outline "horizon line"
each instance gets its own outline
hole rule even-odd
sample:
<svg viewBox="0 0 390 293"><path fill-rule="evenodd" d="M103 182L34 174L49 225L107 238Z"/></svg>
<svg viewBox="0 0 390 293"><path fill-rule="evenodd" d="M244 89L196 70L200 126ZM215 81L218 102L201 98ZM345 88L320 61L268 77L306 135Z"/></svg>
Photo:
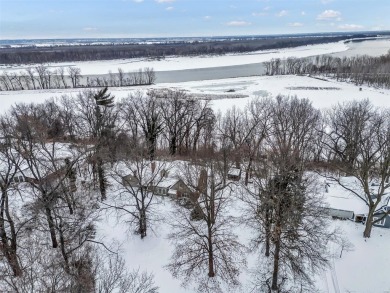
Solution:
<svg viewBox="0 0 390 293"><path fill-rule="evenodd" d="M328 31L305 33L288 33L266 34L253 34L231 35L208 35L200 36L202 35L194 36L165 36L133 37L59 37L57 38L53 37L41 38L43 37L35 38L2 38L0 35L0 41L6 41L29 40L65 40L80 39L84 40L103 39L107 40L122 39L158 39L179 38L183 39L200 38L212 38L235 37L249 37L272 36L293 36L306 35L329 34L346 34L379 33L390 33L390 30L374 30L372 31Z"/></svg>

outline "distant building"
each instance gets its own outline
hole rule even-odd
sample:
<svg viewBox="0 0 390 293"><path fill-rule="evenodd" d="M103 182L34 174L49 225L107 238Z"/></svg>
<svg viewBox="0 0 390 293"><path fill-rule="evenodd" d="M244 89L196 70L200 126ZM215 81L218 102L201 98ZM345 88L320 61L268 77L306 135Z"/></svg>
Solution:
<svg viewBox="0 0 390 293"><path fill-rule="evenodd" d="M230 168L227 175L229 181L230 180L235 181L239 181L241 177L241 169L237 168Z"/></svg>

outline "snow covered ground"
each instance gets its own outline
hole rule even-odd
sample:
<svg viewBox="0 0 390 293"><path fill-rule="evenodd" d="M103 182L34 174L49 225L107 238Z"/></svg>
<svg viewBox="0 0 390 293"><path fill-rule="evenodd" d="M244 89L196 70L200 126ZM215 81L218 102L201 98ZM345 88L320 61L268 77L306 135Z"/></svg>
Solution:
<svg viewBox="0 0 390 293"><path fill-rule="evenodd" d="M215 95L216 99L212 100L212 106L216 111L220 110L223 111L235 105L237 107L245 107L248 101L257 96L266 96L270 97L278 94L289 95L296 95L301 98L306 98L310 99L315 107L320 108L325 108L347 100L368 98L375 106L382 107L390 107L390 90L381 89L377 89L365 86L357 86L343 82L338 82L334 80L320 80L315 78L304 76L257 76L251 77L226 79L207 81L202 81L168 84L160 84L151 86L135 87L110 88L111 93L118 99L127 97L132 92L139 90L144 91L151 88L174 88L184 90L196 95L198 97ZM15 91L0 91L0 112L8 110L12 104L21 102L30 103L32 102L37 103L42 102L51 97L59 97L64 94L76 96L80 89L61 89L57 90ZM243 98L233 98L238 95L247 96ZM221 97L226 96L224 100Z"/></svg>
<svg viewBox="0 0 390 293"><path fill-rule="evenodd" d="M166 71L217 67L259 63L271 60L273 58L305 57L342 52L348 50L348 46L342 42L303 46L292 48L251 52L249 53L206 56L186 57L167 57L161 60L153 59L152 60L143 58L139 59L126 59L99 61L57 63L47 64L52 70L61 67L76 66L80 68L83 75L107 74L110 70L114 73L118 73L118 68L122 68L126 72L138 71L141 68L150 67L157 71ZM0 70L12 72L17 72L28 67L27 65L14 66L10 67L1 65Z"/></svg>
<svg viewBox="0 0 390 293"><path fill-rule="evenodd" d="M364 225L348 221L334 220L333 225L341 230L343 235L347 236L353 247L348 251L344 251L340 257L341 250L338 245L331 248L336 256L331 262L332 268L318 277L317 288L324 293L390 293L390 283L388 275L390 271L390 257L387 252L390 240L390 230L374 227L371 239L362 239ZM161 293L181 292L186 293L196 293L193 288L181 288L179 280L173 279L169 272L164 268L168 263L173 249L167 237L171 227L164 221L160 221L154 225L154 231L143 240L137 235L133 235L127 231L128 227L123 223L117 222L112 213L107 217L103 216L98 227L98 237L103 238L105 243L121 242L121 252L129 268L145 270L154 273L156 283L160 288ZM249 292L252 287L250 271L255 269L257 256L254 252L247 255L248 267L241 272L242 286L240 290L237 289L233 292ZM174 202L168 198L157 197L159 201L158 208L160 215L168 217L174 210ZM246 244L251 235L250 228L241 225L238 234L241 242ZM340 191L338 187L332 185L329 190L329 194ZM239 210L240 201L236 200L232 210Z"/></svg>

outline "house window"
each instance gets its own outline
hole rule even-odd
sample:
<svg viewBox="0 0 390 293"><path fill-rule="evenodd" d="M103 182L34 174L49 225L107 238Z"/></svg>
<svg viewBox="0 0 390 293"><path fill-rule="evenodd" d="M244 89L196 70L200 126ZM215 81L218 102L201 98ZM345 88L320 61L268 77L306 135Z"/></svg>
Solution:
<svg viewBox="0 0 390 293"><path fill-rule="evenodd" d="M24 181L24 177L22 176L15 176L13 179L13 181L17 183L22 182Z"/></svg>
<svg viewBox="0 0 390 293"><path fill-rule="evenodd" d="M383 226L385 223L386 218L384 218L378 222L375 223L375 225L378 225ZM378 217L374 217L373 220L374 222L380 218Z"/></svg>

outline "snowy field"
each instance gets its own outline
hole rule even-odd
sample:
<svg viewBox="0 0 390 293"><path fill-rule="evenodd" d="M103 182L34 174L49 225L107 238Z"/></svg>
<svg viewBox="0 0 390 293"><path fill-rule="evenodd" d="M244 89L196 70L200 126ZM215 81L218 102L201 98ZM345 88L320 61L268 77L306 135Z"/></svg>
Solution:
<svg viewBox="0 0 390 293"><path fill-rule="evenodd" d="M126 98L130 93L140 90L145 91L149 89L168 88L182 89L198 97L207 96L217 98L211 101L213 109L223 111L233 106L240 107L244 107L251 98L258 97L270 97L279 94L288 95L292 96L296 95L300 98L306 98L310 99L315 107L320 108L325 108L346 100L369 98L375 106L382 107L390 107L390 90L378 89L365 86L357 86L343 82L338 82L334 80L320 80L315 78L304 76L259 76L251 77L226 79L207 81L202 81L168 84L161 84L150 86L135 87L109 88L116 99ZM0 112L6 111L13 104L22 102L29 103L31 102L38 103L45 101L46 99L59 97L64 94L76 96L80 89L61 89L55 90L15 91L0 91ZM246 96L243 98L231 98L238 95ZM220 99L226 96L226 99Z"/></svg>
<svg viewBox="0 0 390 293"><path fill-rule="evenodd" d="M240 54L230 54L214 56L178 57L170 57L160 60L155 59L149 60L144 58L140 59L128 59L100 61L77 62L63 63L53 63L48 65L52 70L61 67L76 66L80 68L83 75L107 74L110 70L114 73L118 73L118 68L122 68L126 72L138 71L141 68L150 67L157 71L166 71L217 67L259 63L271 60L273 58L279 58L284 59L290 57L297 57L299 58L341 52L348 50L348 46L341 42L323 44L303 46L292 48L273 50L259 51ZM0 70L12 72L18 72L29 67L24 65L14 67L0 66Z"/></svg>

